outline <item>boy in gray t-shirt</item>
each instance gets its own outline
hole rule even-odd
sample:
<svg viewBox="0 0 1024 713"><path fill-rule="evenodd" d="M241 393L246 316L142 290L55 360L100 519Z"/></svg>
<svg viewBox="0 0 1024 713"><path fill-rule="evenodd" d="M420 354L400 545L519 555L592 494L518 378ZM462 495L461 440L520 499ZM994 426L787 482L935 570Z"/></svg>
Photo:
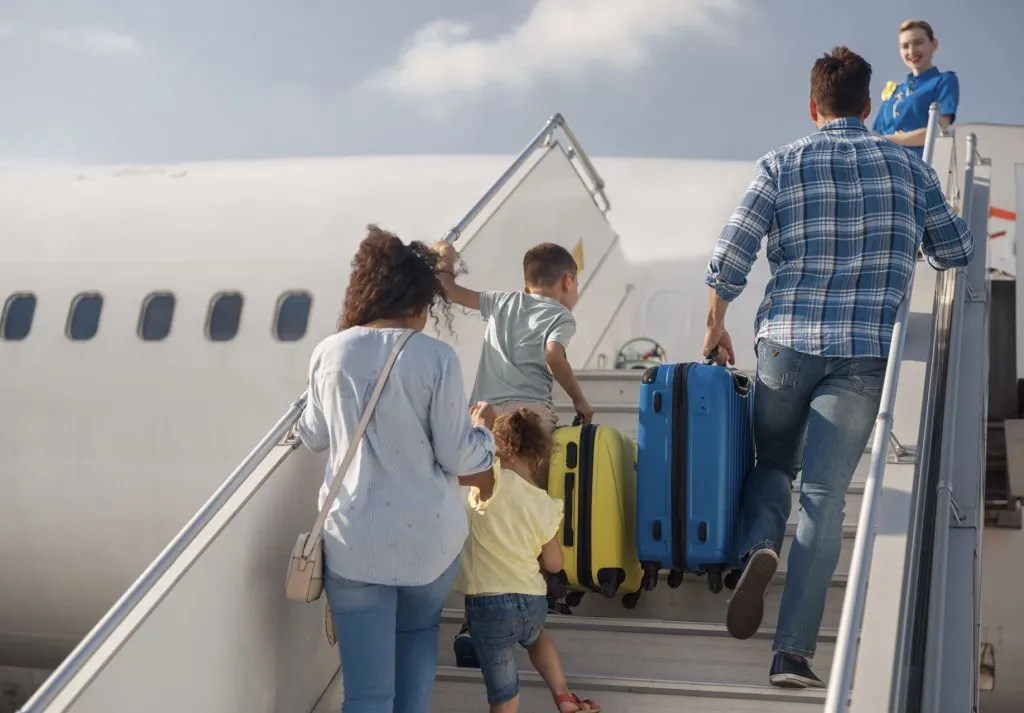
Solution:
<svg viewBox="0 0 1024 713"><path fill-rule="evenodd" d="M552 390L556 380L572 400L575 409L588 424L593 417L593 409L587 401L566 355L566 350L576 330L576 323L571 311L578 300L577 264L569 251L555 243L543 243L532 248L524 255L523 264L525 288L516 292L493 291L478 292L458 285L454 279L454 265L458 254L451 245L442 241L434 246L445 261L446 271L439 276L452 302L480 311L487 323L483 347L470 402L485 401L493 406L498 414L526 407L538 412L549 428L555 428L557 418L553 407Z"/></svg>
<svg viewBox="0 0 1024 713"><path fill-rule="evenodd" d="M572 253L555 243L543 243L528 250L523 259L525 289L518 291L474 291L456 284L453 273L458 252L449 244L441 240L433 247L444 259L444 271L439 276L450 299L457 304L479 311L487 323L482 351L470 402L487 401L498 415L526 407L538 413L547 427L553 430L558 422L553 406L552 389L555 380L566 391L585 424L591 422L594 410L587 401L566 355L566 350L576 331L576 323L571 311L578 301L578 267ZM465 621L453 642L457 666L480 668ZM547 576L549 612L569 614L563 592L552 588L553 579Z"/></svg>

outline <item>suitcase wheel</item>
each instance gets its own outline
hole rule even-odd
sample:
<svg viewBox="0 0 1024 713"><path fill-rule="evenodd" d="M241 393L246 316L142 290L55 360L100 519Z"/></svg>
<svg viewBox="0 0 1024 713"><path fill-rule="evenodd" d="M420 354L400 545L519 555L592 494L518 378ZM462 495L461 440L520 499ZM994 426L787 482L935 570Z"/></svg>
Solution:
<svg viewBox="0 0 1024 713"><path fill-rule="evenodd" d="M723 587L723 579L720 571L708 572L708 585L711 592L717 594L721 592Z"/></svg>
<svg viewBox="0 0 1024 713"><path fill-rule="evenodd" d="M639 602L642 591L633 592L625 594L622 598L622 603L625 608L631 610L636 608Z"/></svg>
<svg viewBox="0 0 1024 713"><path fill-rule="evenodd" d="M625 571L620 568L603 568L597 571L597 581L599 592L606 598L614 598L619 589L625 580Z"/></svg>
<svg viewBox="0 0 1024 713"><path fill-rule="evenodd" d="M644 573L642 582L644 591L650 591L654 590L658 582L659 574L658 566L650 565L644 567Z"/></svg>
<svg viewBox="0 0 1024 713"><path fill-rule="evenodd" d="M724 586L730 590L735 590L738 583L739 579L742 574L742 569L735 570L732 570L724 579Z"/></svg>
<svg viewBox="0 0 1024 713"><path fill-rule="evenodd" d="M571 591L566 594L565 599L565 603L570 607L577 607L582 600L584 593L576 591Z"/></svg>
<svg viewBox="0 0 1024 713"><path fill-rule="evenodd" d="M669 572L667 579L668 586L673 589L680 587L683 581L683 572L678 570L673 570Z"/></svg>

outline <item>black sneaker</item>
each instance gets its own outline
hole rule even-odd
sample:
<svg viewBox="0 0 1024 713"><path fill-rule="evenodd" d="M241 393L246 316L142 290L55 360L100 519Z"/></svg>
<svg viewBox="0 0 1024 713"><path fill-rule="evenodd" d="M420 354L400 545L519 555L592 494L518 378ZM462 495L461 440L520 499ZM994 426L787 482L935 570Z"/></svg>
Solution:
<svg viewBox="0 0 1024 713"><path fill-rule="evenodd" d="M549 596L548 607L548 613L553 614L567 616L572 615L572 610L566 602L562 600L553 600Z"/></svg>
<svg viewBox="0 0 1024 713"><path fill-rule="evenodd" d="M728 632L736 639L748 639L756 634L762 622L764 611L764 601L768 587L778 567L779 559L772 549L761 549L756 551L749 557L736 585L735 593L728 603L726 615L726 624Z"/></svg>
<svg viewBox="0 0 1024 713"><path fill-rule="evenodd" d="M462 627L453 642L453 648L457 667L464 668L480 668L480 663L471 639L467 623L463 623Z"/></svg>
<svg viewBox="0 0 1024 713"><path fill-rule="evenodd" d="M801 658L797 659L780 652L776 652L771 666L769 680L772 686L801 689L810 688L825 688L825 684L813 673L806 659Z"/></svg>

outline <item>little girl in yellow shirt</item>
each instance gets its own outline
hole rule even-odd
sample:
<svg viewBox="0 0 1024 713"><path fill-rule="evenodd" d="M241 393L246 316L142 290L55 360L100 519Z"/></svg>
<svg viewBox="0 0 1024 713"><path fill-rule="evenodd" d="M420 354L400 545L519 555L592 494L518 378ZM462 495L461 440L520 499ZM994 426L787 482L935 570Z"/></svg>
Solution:
<svg viewBox="0 0 1024 713"><path fill-rule="evenodd" d="M516 643L526 648L532 664L548 686L560 713L598 713L601 709L594 701L577 697L569 691L555 644L544 629L548 608L547 585L540 567L555 574L563 569L563 555L556 536L563 517L563 501L548 496L538 470L550 454L553 439L536 412L525 408L497 417L493 430L501 468L495 467L493 483L470 490L470 534L463 549L455 590L464 594L470 635L481 666L491 713L516 713L519 703L519 678L515 655Z"/></svg>

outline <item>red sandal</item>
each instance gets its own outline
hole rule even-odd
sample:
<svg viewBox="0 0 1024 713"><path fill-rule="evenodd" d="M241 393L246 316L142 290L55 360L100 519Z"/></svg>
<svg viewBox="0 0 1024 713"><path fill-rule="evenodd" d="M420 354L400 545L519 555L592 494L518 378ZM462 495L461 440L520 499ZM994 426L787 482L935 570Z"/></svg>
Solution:
<svg viewBox="0 0 1024 713"><path fill-rule="evenodd" d="M560 712L562 703L571 703L577 706L578 713L600 713L602 709L596 702L590 699L580 699L577 695L570 693L554 696L554 701Z"/></svg>

